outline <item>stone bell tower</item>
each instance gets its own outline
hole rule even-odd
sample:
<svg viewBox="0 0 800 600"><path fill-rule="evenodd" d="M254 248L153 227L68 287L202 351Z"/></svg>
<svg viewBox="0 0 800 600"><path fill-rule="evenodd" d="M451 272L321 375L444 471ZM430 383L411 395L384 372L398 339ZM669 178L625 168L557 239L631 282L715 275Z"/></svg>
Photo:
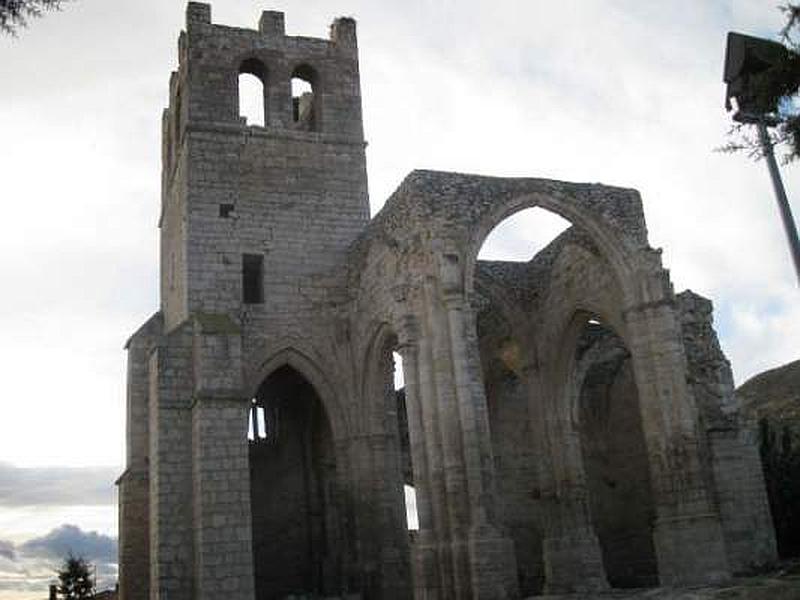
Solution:
<svg viewBox="0 0 800 600"><path fill-rule="evenodd" d="M284 301L292 281L340 262L343 250L365 226L369 217L355 21L345 18L334 21L329 40L284 35L284 13L264 11L257 31L212 24L210 5L189 2L186 29L179 37L179 66L170 79L170 105L163 115L163 153L161 237L161 296L166 328L171 329L193 312L238 313L243 305L264 304L269 311ZM263 88L264 126L251 126L239 114L239 75L245 73L258 77ZM313 91L300 98L292 98L292 79L304 80Z"/></svg>
<svg viewBox="0 0 800 600"><path fill-rule="evenodd" d="M283 12L264 11L256 31L213 24L209 4L188 2L185 29L179 36L179 64L169 80L169 105L162 118L162 169L160 309L128 342L127 468L120 480L120 590L125 600L219 598L253 599L254 590L247 429L247 414L255 391L247 388L245 359L261 341L293 333L313 310L303 292L317 276L343 263L345 250L369 221L369 213L355 20L344 18L335 20L328 39L286 36ZM239 112L239 78L243 73L257 77L263 91L263 125L250 124ZM312 92L293 99L292 79L304 80Z"/></svg>

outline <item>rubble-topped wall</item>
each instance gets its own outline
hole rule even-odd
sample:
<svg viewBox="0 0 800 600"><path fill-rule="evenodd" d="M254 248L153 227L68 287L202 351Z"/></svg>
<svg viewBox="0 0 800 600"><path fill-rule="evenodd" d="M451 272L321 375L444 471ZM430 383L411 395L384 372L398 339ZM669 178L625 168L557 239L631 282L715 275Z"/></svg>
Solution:
<svg viewBox="0 0 800 600"><path fill-rule="evenodd" d="M742 573L772 562L776 557L776 546L759 454L755 427L743 419L735 393L730 363L722 352L717 335L713 328L713 307L711 301L687 289L676 296L677 306L680 315L682 336L687 359L687 376L701 413L700 425L704 428L709 475L713 480L731 567L735 572Z"/></svg>

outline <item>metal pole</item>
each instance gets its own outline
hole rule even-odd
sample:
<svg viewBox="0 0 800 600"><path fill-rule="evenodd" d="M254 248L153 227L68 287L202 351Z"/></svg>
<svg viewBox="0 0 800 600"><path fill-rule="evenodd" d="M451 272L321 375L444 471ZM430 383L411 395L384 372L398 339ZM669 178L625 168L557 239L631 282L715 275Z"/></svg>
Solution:
<svg viewBox="0 0 800 600"><path fill-rule="evenodd" d="M769 137L766 125L763 119L759 119L756 123L758 130L763 153L766 159L776 197L782 217L783 224L790 248L798 281L800 287L800 241L796 227L774 154L772 143Z"/></svg>

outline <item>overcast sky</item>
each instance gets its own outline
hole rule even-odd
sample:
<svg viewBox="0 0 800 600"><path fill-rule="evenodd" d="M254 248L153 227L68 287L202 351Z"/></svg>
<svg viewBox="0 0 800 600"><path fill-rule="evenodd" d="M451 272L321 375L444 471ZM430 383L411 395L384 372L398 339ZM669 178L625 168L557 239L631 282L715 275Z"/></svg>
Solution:
<svg viewBox="0 0 800 600"><path fill-rule="evenodd" d="M213 5L214 22L255 28L262 9L285 10L288 34L325 37L332 18L345 14L358 20L371 204L374 213L410 169L423 168L604 183L640 189L653 246L662 248L677 292L688 287L715 300L717 327L739 384L755 373L800 357L800 300L765 165L742 156L715 154L711 149L724 143L729 120L723 109L722 59L728 29L773 38L783 22L775 2L762 0L506 0L262 1L226 0ZM117 536L112 484L124 461L124 341L157 307L157 226L160 179L160 114L167 101L167 80L177 61L177 39L186 3L162 0L78 0L36 22L16 38L0 37L0 188L3 199L0 226L0 362L4 389L0 417L0 599L39 597L43 579L33 577L44 546L31 540L95 539L89 535ZM493 238L487 257L528 258L554 225L520 218ZM783 169L790 198L800 193L797 165Z"/></svg>

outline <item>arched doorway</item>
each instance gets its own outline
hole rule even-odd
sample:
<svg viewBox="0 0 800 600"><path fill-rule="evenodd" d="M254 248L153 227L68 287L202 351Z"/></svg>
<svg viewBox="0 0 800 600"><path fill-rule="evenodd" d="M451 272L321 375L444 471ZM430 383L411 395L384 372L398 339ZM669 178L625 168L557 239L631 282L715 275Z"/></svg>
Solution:
<svg viewBox="0 0 800 600"><path fill-rule="evenodd" d="M580 313L581 322L573 321L574 306L597 305L609 308L614 324L620 323L623 291L610 259L587 230L540 208L521 211L504 220L486 239L486 245L494 241L495 250L488 252L482 249L475 266L473 304L502 519L515 544L520 591L529 595L548 590L600 589L609 584L613 587L644 587L658 583L652 529L655 513L652 497L648 458L630 352L614 330L589 313ZM626 499L638 502L632 511L626 506ZM527 247L520 242L529 236Z"/></svg>
<svg viewBox="0 0 800 600"><path fill-rule="evenodd" d="M623 339L597 316L582 314L577 317L581 322L575 352L574 373L577 395L578 429L593 525L599 541L607 580L612 587L630 588L658 585L658 573L652 533L655 515L648 459L639 406L639 399L630 352Z"/></svg>
<svg viewBox="0 0 800 600"><path fill-rule="evenodd" d="M253 548L256 600L276 600L291 595L333 595L342 589L342 543L339 525L339 502L337 496L337 468L331 428L321 400L313 386L293 367L286 365L277 369L264 380L254 398L250 413L249 444Z"/></svg>

